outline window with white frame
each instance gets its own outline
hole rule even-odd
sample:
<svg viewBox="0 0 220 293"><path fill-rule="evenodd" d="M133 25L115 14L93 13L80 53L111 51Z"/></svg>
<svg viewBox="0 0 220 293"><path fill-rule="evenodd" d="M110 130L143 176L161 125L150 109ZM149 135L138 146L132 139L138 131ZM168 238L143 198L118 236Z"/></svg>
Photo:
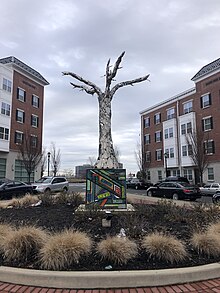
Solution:
<svg viewBox="0 0 220 293"><path fill-rule="evenodd" d="M15 131L15 143L18 144L22 144L23 142L23 138L24 134L23 133L19 131Z"/></svg>
<svg viewBox="0 0 220 293"><path fill-rule="evenodd" d="M165 150L166 158L169 158L169 148L166 148Z"/></svg>
<svg viewBox="0 0 220 293"><path fill-rule="evenodd" d="M31 146L34 148L38 147L37 146L37 141L38 143L37 139L37 136L33 135L32 134L30 138L31 140Z"/></svg>
<svg viewBox="0 0 220 293"><path fill-rule="evenodd" d="M209 93L206 94L201 97L201 108L205 108L210 106L211 104L211 94Z"/></svg>
<svg viewBox="0 0 220 293"><path fill-rule="evenodd" d="M9 129L8 128L0 127L0 139L5 140L9 140Z"/></svg>
<svg viewBox="0 0 220 293"><path fill-rule="evenodd" d="M154 116L154 122L155 124L159 124L161 121L161 114L160 113L156 113Z"/></svg>
<svg viewBox="0 0 220 293"><path fill-rule="evenodd" d="M144 117L144 127L146 128L150 127L150 117L146 117L145 119Z"/></svg>
<svg viewBox="0 0 220 293"><path fill-rule="evenodd" d="M32 106L36 108L39 108L39 97L35 95L32 95Z"/></svg>
<svg viewBox="0 0 220 293"><path fill-rule="evenodd" d="M166 148L165 150L166 158L174 158L174 148L172 147L170 148Z"/></svg>
<svg viewBox="0 0 220 293"><path fill-rule="evenodd" d="M150 144L150 134L145 134L144 139L145 144Z"/></svg>
<svg viewBox="0 0 220 293"><path fill-rule="evenodd" d="M164 135L165 139L172 138L174 135L173 127L171 127L164 130Z"/></svg>
<svg viewBox="0 0 220 293"><path fill-rule="evenodd" d="M214 168L207 168L208 176L208 180L210 181L214 181Z"/></svg>
<svg viewBox="0 0 220 293"><path fill-rule="evenodd" d="M173 108L171 108L167 110L167 120L173 119L175 116L175 109Z"/></svg>
<svg viewBox="0 0 220 293"><path fill-rule="evenodd" d="M173 170L172 172L173 176L180 176L180 170L178 168L177 170Z"/></svg>
<svg viewBox="0 0 220 293"><path fill-rule="evenodd" d="M148 151L146 153L146 162L150 162L151 160L151 153L152 152Z"/></svg>
<svg viewBox="0 0 220 293"><path fill-rule="evenodd" d="M183 104L183 113L186 114L192 112L193 108L193 102L191 101L189 101Z"/></svg>
<svg viewBox="0 0 220 293"><path fill-rule="evenodd" d="M32 114L31 117L31 126L36 127L38 127L39 121L39 119L37 115Z"/></svg>
<svg viewBox="0 0 220 293"><path fill-rule="evenodd" d="M160 142L162 139L161 131L157 131L156 133L155 131L155 142Z"/></svg>
<svg viewBox="0 0 220 293"><path fill-rule="evenodd" d="M170 154L170 158L174 158L174 148L172 146L169 150Z"/></svg>
<svg viewBox="0 0 220 293"><path fill-rule="evenodd" d="M208 131L212 129L213 129L213 117L209 116L211 117L206 117L202 119L202 126L204 131Z"/></svg>
<svg viewBox="0 0 220 293"><path fill-rule="evenodd" d="M204 141L204 147L205 153L210 155L215 153L215 147L214 140L206 140L208 141Z"/></svg>
<svg viewBox="0 0 220 293"><path fill-rule="evenodd" d="M192 133L192 123L190 122L185 123L187 124L181 124L181 134L184 135L187 133Z"/></svg>
<svg viewBox="0 0 220 293"><path fill-rule="evenodd" d="M11 107L10 104L3 102L2 101L1 108L1 114L8 116L10 116L10 111Z"/></svg>
<svg viewBox="0 0 220 293"><path fill-rule="evenodd" d="M161 161L162 159L162 150L161 149L157 149L156 152L156 159L157 161Z"/></svg>
<svg viewBox="0 0 220 293"><path fill-rule="evenodd" d="M11 92L12 90L12 82L9 80L5 78L3 78L3 82L2 89L6 91Z"/></svg>
<svg viewBox="0 0 220 293"><path fill-rule="evenodd" d="M25 112L22 110L17 109L16 112L16 121L22 123L26 122L25 121Z"/></svg>
<svg viewBox="0 0 220 293"><path fill-rule="evenodd" d="M192 145L186 145L182 146L182 156L191 156L193 154Z"/></svg>
<svg viewBox="0 0 220 293"><path fill-rule="evenodd" d="M174 135L173 131L173 127L172 127L170 128L169 129L169 136L171 139Z"/></svg>
<svg viewBox="0 0 220 293"><path fill-rule="evenodd" d="M194 180L193 179L193 173L192 169L184 169L183 172L183 176L185 177L190 181Z"/></svg>
<svg viewBox="0 0 220 293"><path fill-rule="evenodd" d="M187 156L187 145L183 145L185 146L182 146L182 156Z"/></svg>
<svg viewBox="0 0 220 293"><path fill-rule="evenodd" d="M147 180L150 181L151 179L151 174L149 170L148 169L146 176L147 174Z"/></svg>
<svg viewBox="0 0 220 293"><path fill-rule="evenodd" d="M162 179L162 171L160 170L157 171L158 177L158 181L161 181Z"/></svg>
<svg viewBox="0 0 220 293"><path fill-rule="evenodd" d="M25 102L26 98L26 94L25 90L21 89L22 88L17 88L17 99L20 101Z"/></svg>

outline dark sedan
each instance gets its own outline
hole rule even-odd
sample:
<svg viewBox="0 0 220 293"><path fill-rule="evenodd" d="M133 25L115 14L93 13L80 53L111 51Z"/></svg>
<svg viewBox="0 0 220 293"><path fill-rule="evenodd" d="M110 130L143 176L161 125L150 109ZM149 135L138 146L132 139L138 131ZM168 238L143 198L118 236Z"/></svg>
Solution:
<svg viewBox="0 0 220 293"><path fill-rule="evenodd" d="M198 187L185 182L164 182L156 186L154 186L147 189L147 195L150 196L162 197L165 198L177 200L183 200L188 199L192 201L195 201L196 199L201 198L201 192L199 188Z"/></svg>
<svg viewBox="0 0 220 293"><path fill-rule="evenodd" d="M142 180L139 180L138 178L134 178L130 180L127 180L126 184L127 186L127 188L132 188L137 190L140 189L146 189L150 187L150 186L154 184L147 182L146 182Z"/></svg>
<svg viewBox="0 0 220 293"><path fill-rule="evenodd" d="M20 181L16 181L8 180L6 181L1 181L0 184L0 199L5 200L10 199L13 197L19 197L24 195L28 193L33 193L33 189L32 186Z"/></svg>

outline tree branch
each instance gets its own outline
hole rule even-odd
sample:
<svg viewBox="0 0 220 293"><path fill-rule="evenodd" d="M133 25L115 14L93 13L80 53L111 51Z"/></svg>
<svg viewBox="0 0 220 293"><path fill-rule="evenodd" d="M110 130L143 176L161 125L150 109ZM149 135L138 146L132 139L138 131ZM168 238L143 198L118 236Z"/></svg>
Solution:
<svg viewBox="0 0 220 293"><path fill-rule="evenodd" d="M119 68L119 66L125 53L125 51L121 53L121 54L116 61L112 72L111 75L111 79L113 79L116 75Z"/></svg>
<svg viewBox="0 0 220 293"><path fill-rule="evenodd" d="M86 87L88 86L73 84L75 83L70 82L70 83L73 87L74 88L78 88L85 91L87 93L93 95L95 92L96 91L92 88Z"/></svg>
<svg viewBox="0 0 220 293"><path fill-rule="evenodd" d="M135 79L128 81L121 82L117 84L111 89L110 94L112 98L113 96L118 89L125 86L129 85L133 86L133 84L142 82L148 79L149 75L148 73L148 75Z"/></svg>
<svg viewBox="0 0 220 293"><path fill-rule="evenodd" d="M93 87L94 93L95 93L99 96L102 95L102 92L100 88L90 81L85 79L82 77L72 72L63 72L62 71L63 75L68 75L81 82L91 87L92 89Z"/></svg>

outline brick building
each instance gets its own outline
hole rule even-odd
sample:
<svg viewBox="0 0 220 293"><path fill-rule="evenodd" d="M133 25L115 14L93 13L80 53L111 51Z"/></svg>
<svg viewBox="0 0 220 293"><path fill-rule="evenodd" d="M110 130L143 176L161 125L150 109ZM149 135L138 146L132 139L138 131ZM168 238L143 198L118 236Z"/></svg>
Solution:
<svg viewBox="0 0 220 293"><path fill-rule="evenodd" d="M198 173L197 169L190 155L191 149L189 144L186 140L187 133L197 132L198 141L203 147L203 152L207 154L208 161L208 165L203 175L203 182L220 182L220 58L200 69L191 80L195 83L194 87L164 101L154 106L148 108L140 112L141 118L141 132L143 156L149 179L154 183L168 175L174 176L177 175L186 176L192 183L199 183Z"/></svg>
<svg viewBox="0 0 220 293"><path fill-rule="evenodd" d="M18 145L23 141L25 133L29 133L31 136L31 141L37 148L42 149L43 112L44 102L44 86L49 84L41 74L13 56L0 59L0 105L1 109L0 116L0 178L4 178L27 181L27 174L22 164L21 160L18 159ZM40 165L34 174L32 174L32 180L40 177Z"/></svg>

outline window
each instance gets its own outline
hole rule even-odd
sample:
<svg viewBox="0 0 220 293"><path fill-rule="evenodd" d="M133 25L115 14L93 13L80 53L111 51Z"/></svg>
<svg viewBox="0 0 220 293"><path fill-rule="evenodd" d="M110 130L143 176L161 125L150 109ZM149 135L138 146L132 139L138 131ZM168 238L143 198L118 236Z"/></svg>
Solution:
<svg viewBox="0 0 220 293"><path fill-rule="evenodd" d="M169 152L170 150L170 158L174 158L174 148L170 148Z"/></svg>
<svg viewBox="0 0 220 293"><path fill-rule="evenodd" d="M24 182L28 182L29 178L28 179L28 174L26 170L22 161L20 160L15 160L15 180L23 181ZM30 178L31 182L34 182L34 172L32 172Z"/></svg>
<svg viewBox="0 0 220 293"><path fill-rule="evenodd" d="M156 160L158 161L162 160L162 150L160 149L158 150L156 150Z"/></svg>
<svg viewBox="0 0 220 293"><path fill-rule="evenodd" d="M201 108L205 108L210 106L211 104L211 94L209 93L204 95L201 97Z"/></svg>
<svg viewBox="0 0 220 293"><path fill-rule="evenodd" d="M161 131L157 131L156 133L155 131L155 142L160 142L162 139Z"/></svg>
<svg viewBox="0 0 220 293"><path fill-rule="evenodd" d="M187 156L187 146L185 145L186 146L182 146L182 156Z"/></svg>
<svg viewBox="0 0 220 293"><path fill-rule="evenodd" d="M147 134L144 136L144 140L145 144L150 144L150 134Z"/></svg>
<svg viewBox="0 0 220 293"><path fill-rule="evenodd" d="M5 140L9 140L9 129L8 128L0 127L0 139Z"/></svg>
<svg viewBox="0 0 220 293"><path fill-rule="evenodd" d="M167 120L173 119L175 116L175 109L173 108L171 108L167 110Z"/></svg>
<svg viewBox="0 0 220 293"><path fill-rule="evenodd" d="M169 137L172 138L173 136L173 128L171 128L173 127L169 128Z"/></svg>
<svg viewBox="0 0 220 293"><path fill-rule="evenodd" d="M193 154L192 145L186 145L182 146L182 156L191 156Z"/></svg>
<svg viewBox="0 0 220 293"><path fill-rule="evenodd" d="M192 112L193 108L192 109L193 105L192 101L189 101L183 104L183 113L186 114Z"/></svg>
<svg viewBox="0 0 220 293"><path fill-rule="evenodd" d="M31 138L31 146L34 148L38 147L37 146L37 141L38 143L37 136L31 135L30 140Z"/></svg>
<svg viewBox="0 0 220 293"><path fill-rule="evenodd" d="M184 169L183 172L183 176L185 177L190 181L194 180L193 179L193 174L192 169Z"/></svg>
<svg viewBox="0 0 220 293"><path fill-rule="evenodd" d="M172 147L170 148L165 149L166 158L174 158L174 148Z"/></svg>
<svg viewBox="0 0 220 293"><path fill-rule="evenodd" d="M193 150L192 145L188 145L188 156L192 156L193 154Z"/></svg>
<svg viewBox="0 0 220 293"><path fill-rule="evenodd" d="M18 144L22 144L23 140L23 133L18 131L16 131L15 134L15 143Z"/></svg>
<svg viewBox="0 0 220 293"><path fill-rule="evenodd" d="M39 108L39 97L35 95L32 95L32 106L38 108Z"/></svg>
<svg viewBox="0 0 220 293"><path fill-rule="evenodd" d="M207 168L208 174L208 180L213 181L214 181L214 169L212 168Z"/></svg>
<svg viewBox="0 0 220 293"><path fill-rule="evenodd" d="M147 116L144 120L144 127L146 128L150 127L150 118L148 117Z"/></svg>
<svg viewBox="0 0 220 293"><path fill-rule="evenodd" d="M8 116L10 116L10 106L11 108L10 104L8 104L4 102L2 102L1 107L1 114Z"/></svg>
<svg viewBox="0 0 220 293"><path fill-rule="evenodd" d="M214 141L212 140L207 140L209 141L204 141L204 150L206 154L214 154L215 152L215 148Z"/></svg>
<svg viewBox="0 0 220 293"><path fill-rule="evenodd" d="M161 114L160 113L156 113L154 116L154 122L155 124L159 124L161 121Z"/></svg>
<svg viewBox="0 0 220 293"><path fill-rule="evenodd" d="M10 92L11 92L12 88L12 82L10 80L3 78L3 87L2 85L3 90Z"/></svg>
<svg viewBox="0 0 220 293"><path fill-rule="evenodd" d="M162 171L160 170L157 171L158 175L158 181L161 181L162 179Z"/></svg>
<svg viewBox="0 0 220 293"><path fill-rule="evenodd" d="M169 158L169 149L165 149L165 157L168 158Z"/></svg>
<svg viewBox="0 0 220 293"><path fill-rule="evenodd" d="M187 133L192 133L192 123L191 122L187 122L189 123L183 124L181 126L181 134L184 135Z"/></svg>
<svg viewBox="0 0 220 293"><path fill-rule="evenodd" d="M172 127L168 129L165 129L164 133L165 139L172 138L174 136L173 127Z"/></svg>
<svg viewBox="0 0 220 293"><path fill-rule="evenodd" d="M26 98L26 92L22 89L21 88L17 88L17 99L20 101L25 102Z"/></svg>
<svg viewBox="0 0 220 293"><path fill-rule="evenodd" d="M6 176L6 159L2 158L0 158L0 178L5 178Z"/></svg>
<svg viewBox="0 0 220 293"><path fill-rule="evenodd" d="M186 124L182 124L181 127L181 134L184 135L186 134Z"/></svg>
<svg viewBox="0 0 220 293"><path fill-rule="evenodd" d="M25 115L24 111L17 109L16 112L16 121L22 123L26 122L25 121Z"/></svg>
<svg viewBox="0 0 220 293"><path fill-rule="evenodd" d="M211 117L205 117L207 118L203 118L202 121L202 125L203 131L208 131L212 129L213 129L213 118Z"/></svg>
<svg viewBox="0 0 220 293"><path fill-rule="evenodd" d="M149 180L150 182L151 178L151 175L149 170L148 169L146 176L147 174L147 180Z"/></svg>
<svg viewBox="0 0 220 293"><path fill-rule="evenodd" d="M180 170L178 168L177 170L173 170L172 172L173 176L176 176L174 177L178 176L179 178L180 174Z"/></svg>
<svg viewBox="0 0 220 293"><path fill-rule="evenodd" d="M146 153L146 162L150 162L151 160L151 153L152 152L148 151Z"/></svg>
<svg viewBox="0 0 220 293"><path fill-rule="evenodd" d="M39 121L39 120L38 116L34 115L31 115L31 125L34 127L38 127Z"/></svg>

